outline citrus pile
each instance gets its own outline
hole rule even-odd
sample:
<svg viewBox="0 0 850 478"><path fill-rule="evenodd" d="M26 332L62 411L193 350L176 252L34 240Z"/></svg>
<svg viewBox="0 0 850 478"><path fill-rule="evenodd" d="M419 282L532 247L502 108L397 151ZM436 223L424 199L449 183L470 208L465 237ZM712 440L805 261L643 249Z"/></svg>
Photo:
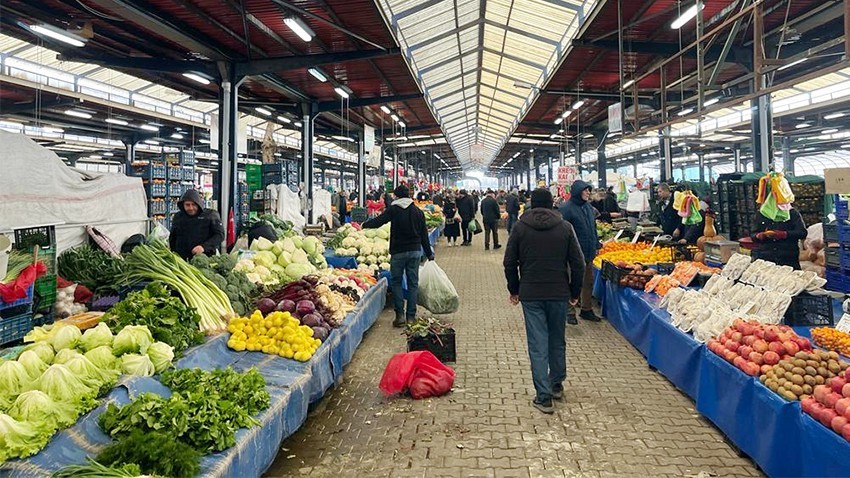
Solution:
<svg viewBox="0 0 850 478"><path fill-rule="evenodd" d="M672 257L670 249L657 247L650 251L645 245L640 249L629 249L612 251L598 254L594 260L594 266L600 269L603 259L619 265L629 266L636 263L647 265L662 263L667 262L672 262Z"/></svg>
<svg viewBox="0 0 850 478"><path fill-rule="evenodd" d="M610 241L605 243L604 243L602 248L598 251L597 255L599 255L611 252L622 251L635 251L647 249L650 246L642 242L636 243L617 241Z"/></svg>
<svg viewBox="0 0 850 478"><path fill-rule="evenodd" d="M298 319L294 317L288 312L272 312L264 318L259 311L255 311L250 318L244 317L233 319L229 322L228 329L232 334L227 343L228 347L237 351L258 351L304 362L310 359L321 344L319 339L313 337L313 331L310 327L301 325Z"/></svg>

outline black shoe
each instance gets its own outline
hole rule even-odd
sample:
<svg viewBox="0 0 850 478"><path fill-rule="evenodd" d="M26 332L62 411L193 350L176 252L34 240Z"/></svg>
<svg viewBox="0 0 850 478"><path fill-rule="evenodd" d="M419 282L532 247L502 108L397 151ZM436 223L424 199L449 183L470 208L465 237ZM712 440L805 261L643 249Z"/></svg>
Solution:
<svg viewBox="0 0 850 478"><path fill-rule="evenodd" d="M406 323L405 319L403 314L398 312L395 314L395 318L392 324L395 327L403 327Z"/></svg>
<svg viewBox="0 0 850 478"><path fill-rule="evenodd" d="M577 325L578 323L578 321L576 317L573 313L569 313L567 317L567 323L571 325Z"/></svg>
<svg viewBox="0 0 850 478"><path fill-rule="evenodd" d="M563 393L564 389L562 384L558 384L553 386L553 392L552 394L553 398L559 400L563 398Z"/></svg>
<svg viewBox="0 0 850 478"><path fill-rule="evenodd" d="M494 247L494 250L497 250L501 248L502 246L500 244L496 244Z"/></svg>
<svg viewBox="0 0 850 478"><path fill-rule="evenodd" d="M602 320L600 317L596 316L594 312L591 310L582 310L579 315L581 319L594 322L598 322Z"/></svg>
<svg viewBox="0 0 850 478"><path fill-rule="evenodd" d="M542 412L546 414L554 414L555 408L552 399L543 400L539 402L537 398L532 401L533 406Z"/></svg>
<svg viewBox="0 0 850 478"><path fill-rule="evenodd" d="M487 245L485 245L485 251L489 251L490 249L491 248Z"/></svg>

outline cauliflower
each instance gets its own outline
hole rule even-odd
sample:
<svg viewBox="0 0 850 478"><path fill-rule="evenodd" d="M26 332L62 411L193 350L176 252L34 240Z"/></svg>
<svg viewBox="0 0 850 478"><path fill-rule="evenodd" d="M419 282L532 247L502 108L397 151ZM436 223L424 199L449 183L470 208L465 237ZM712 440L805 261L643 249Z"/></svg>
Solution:
<svg viewBox="0 0 850 478"><path fill-rule="evenodd" d="M342 241L342 246L346 248L351 248L356 247L357 240L353 237L351 236L347 236L349 237L345 237Z"/></svg>

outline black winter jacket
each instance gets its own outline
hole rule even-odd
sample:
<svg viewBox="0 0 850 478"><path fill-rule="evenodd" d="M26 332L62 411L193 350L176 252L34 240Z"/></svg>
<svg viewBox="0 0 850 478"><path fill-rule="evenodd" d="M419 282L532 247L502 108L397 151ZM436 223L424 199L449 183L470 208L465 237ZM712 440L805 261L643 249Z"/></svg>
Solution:
<svg viewBox="0 0 850 478"><path fill-rule="evenodd" d="M472 220L475 216L475 211L476 211L472 196L468 195L457 198L456 203L458 213L463 221L468 221Z"/></svg>
<svg viewBox="0 0 850 478"><path fill-rule="evenodd" d="M512 194L508 195L506 201L506 212L509 214L513 214L518 215L520 210L520 203L519 199L517 195L512 193Z"/></svg>
<svg viewBox="0 0 850 478"><path fill-rule="evenodd" d="M585 260L572 226L564 220L556 210L544 208L534 208L526 212L514 226L509 238L503 262L509 293L513 295L519 295L522 301L549 300L565 301L580 296L585 266Z"/></svg>
<svg viewBox="0 0 850 478"><path fill-rule="evenodd" d="M366 228L377 228L391 221L390 240L390 254L423 250L426 257L432 257L433 253L428 236L424 213L413 204L413 200L408 198L394 200L391 206L378 216L365 222L361 227Z"/></svg>
<svg viewBox="0 0 850 478"><path fill-rule="evenodd" d="M198 191L194 190L187 190L178 203L180 211L173 216L169 240L171 250L187 260L192 258L192 249L198 245L203 246L205 254L212 255L219 251L226 236L220 215L212 209L202 209L203 201ZM188 215L183 209L183 205L186 200L196 203L201 208L199 213L193 216Z"/></svg>
<svg viewBox="0 0 850 478"><path fill-rule="evenodd" d="M757 213L752 238L760 245L753 253L754 257L774 262L779 265L789 265L799 270L799 257L800 253L799 242L807 237L807 229L799 212L795 209L790 209L790 220L783 222L775 222ZM756 238L756 233L768 231L784 231L788 234L786 239L768 239L759 242Z"/></svg>
<svg viewBox="0 0 850 478"><path fill-rule="evenodd" d="M682 221L682 217L678 216L678 212L673 205L673 197L671 196L668 200L666 207L662 201L658 202L660 208L658 222L664 234L672 235L677 229L681 232L684 229Z"/></svg>
<svg viewBox="0 0 850 478"><path fill-rule="evenodd" d="M501 214L500 208L495 198L485 197L481 203L481 211L484 223L489 224L496 223L500 220Z"/></svg>

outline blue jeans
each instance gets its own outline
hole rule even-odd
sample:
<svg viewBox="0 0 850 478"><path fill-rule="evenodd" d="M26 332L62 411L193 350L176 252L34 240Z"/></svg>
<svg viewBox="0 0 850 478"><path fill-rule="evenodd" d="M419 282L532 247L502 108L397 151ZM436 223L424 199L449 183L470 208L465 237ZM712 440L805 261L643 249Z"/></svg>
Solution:
<svg viewBox="0 0 850 478"><path fill-rule="evenodd" d="M529 355L531 364L533 381L538 401L544 401L552 398L553 387L561 384L566 378L566 351L565 328L568 309L568 301L523 301L521 305L524 313Z"/></svg>
<svg viewBox="0 0 850 478"><path fill-rule="evenodd" d="M507 221L507 231L509 235L511 231L513 226L518 220L518 215L516 214L508 214Z"/></svg>
<svg viewBox="0 0 850 478"><path fill-rule="evenodd" d="M408 296L406 316L409 318L415 317L417 309L419 274L419 266L422 255L422 251L412 251L392 254L390 261L391 282L394 302L394 309L397 314L404 312L404 296L402 283L405 273L409 296Z"/></svg>

